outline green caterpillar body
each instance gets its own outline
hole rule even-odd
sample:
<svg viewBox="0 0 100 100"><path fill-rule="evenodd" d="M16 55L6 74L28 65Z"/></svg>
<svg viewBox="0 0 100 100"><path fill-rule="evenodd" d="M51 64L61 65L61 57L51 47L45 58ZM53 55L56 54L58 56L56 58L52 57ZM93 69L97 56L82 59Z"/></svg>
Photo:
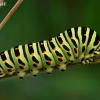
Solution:
<svg viewBox="0 0 100 100"><path fill-rule="evenodd" d="M27 71L29 71L35 76L36 76L41 68L45 68L44 69L48 74L51 73L54 67L54 66L58 66L59 69L63 71L66 70L67 64L68 63L72 63L77 59L83 63L84 64L89 64L91 60L92 61L94 56L100 56L100 36L93 30L87 27L74 27L67 30L66 30L62 33L61 33L56 37L52 38L48 40L40 41L36 43L30 43L23 45L16 46L10 49L0 53L0 77L4 77L6 75L12 75L13 73L17 73L17 75L21 78L23 78L25 75Z"/></svg>

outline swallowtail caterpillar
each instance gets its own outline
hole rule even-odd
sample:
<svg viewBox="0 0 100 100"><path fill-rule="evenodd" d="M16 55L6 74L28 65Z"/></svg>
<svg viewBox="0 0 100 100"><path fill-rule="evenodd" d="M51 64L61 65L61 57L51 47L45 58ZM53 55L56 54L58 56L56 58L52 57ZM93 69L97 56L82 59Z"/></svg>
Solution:
<svg viewBox="0 0 100 100"><path fill-rule="evenodd" d="M93 61L93 58L96 56L100 56L100 36L93 30L87 27L74 27L67 30L66 30L55 37L51 38L47 40L40 41L36 43L30 43L23 45L19 45L14 47L9 50L4 51L0 53L0 77L4 77L6 75L11 75L16 72L17 75L21 78L23 78L25 75L27 71L29 71L35 76L36 76L41 68L45 68L43 69L49 74L51 73L54 67L54 66L58 66L58 67L61 71L65 71L67 66L67 63L72 63L77 59L83 64L90 64L90 61Z"/></svg>

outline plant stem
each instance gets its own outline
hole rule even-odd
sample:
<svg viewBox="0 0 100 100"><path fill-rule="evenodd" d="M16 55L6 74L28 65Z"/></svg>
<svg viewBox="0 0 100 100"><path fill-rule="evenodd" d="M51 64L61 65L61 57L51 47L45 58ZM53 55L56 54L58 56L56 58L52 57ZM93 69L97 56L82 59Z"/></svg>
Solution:
<svg viewBox="0 0 100 100"><path fill-rule="evenodd" d="M74 67L84 65L80 62L76 62L78 63L71 63L66 66L68 67ZM0 80L12 77L17 76L17 74L15 73L12 75L7 75L1 78L0 79ZM98 58L93 62L90 63L92 64L96 64L100 63L100 58ZM42 68L41 67L40 72L45 70ZM58 69L55 65L54 69ZM29 72L31 71L27 71L27 74L31 73ZM86 64L86 66L87 66L87 65Z"/></svg>
<svg viewBox="0 0 100 100"><path fill-rule="evenodd" d="M2 29L5 24L6 24L9 19L17 9L23 1L24 0L18 0L17 2L9 12L0 24L0 31Z"/></svg>

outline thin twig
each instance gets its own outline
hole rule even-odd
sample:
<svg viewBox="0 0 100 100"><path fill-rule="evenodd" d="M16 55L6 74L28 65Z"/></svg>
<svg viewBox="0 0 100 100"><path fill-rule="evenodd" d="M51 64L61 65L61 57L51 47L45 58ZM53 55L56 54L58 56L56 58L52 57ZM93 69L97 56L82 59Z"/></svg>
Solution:
<svg viewBox="0 0 100 100"><path fill-rule="evenodd" d="M74 67L84 65L82 63L78 62L76 63L72 63L68 64L67 68L68 67ZM17 74L15 73L12 75L7 75L1 78L0 79L0 80L12 77L17 76ZM96 64L100 63L100 58L97 58L97 60L96 58L94 62L91 62L91 64ZM41 67L40 72L45 70L42 68ZM29 72L31 71L27 71L27 74L31 73ZM56 67L54 67L54 69L59 69Z"/></svg>
<svg viewBox="0 0 100 100"><path fill-rule="evenodd" d="M7 15L3 20L0 25L0 31L2 29L5 24L6 24L9 19L17 9L23 1L24 0L18 0L17 2L10 11Z"/></svg>

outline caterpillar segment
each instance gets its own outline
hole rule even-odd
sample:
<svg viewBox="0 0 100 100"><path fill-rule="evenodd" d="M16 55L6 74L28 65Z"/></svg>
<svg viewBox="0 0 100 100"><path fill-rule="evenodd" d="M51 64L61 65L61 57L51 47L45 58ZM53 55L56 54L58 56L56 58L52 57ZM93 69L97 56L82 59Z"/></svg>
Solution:
<svg viewBox="0 0 100 100"><path fill-rule="evenodd" d="M29 64L26 58L25 51L25 47L21 45L17 46L16 46L12 48L11 49L12 58L13 58L15 66L16 66L16 70L17 74L19 77L19 78L23 78L28 70L29 70Z"/></svg>
<svg viewBox="0 0 100 100"><path fill-rule="evenodd" d="M86 52L85 52L85 59L88 64L90 64L90 62L89 62L89 58L93 57L94 56L93 54L94 54L94 51L96 51L96 49L98 46L99 45L99 41L98 42L99 38L95 31L92 30L93 31L93 34L92 34L91 39L90 39L90 36L89 36L89 39L88 39L89 43L87 44ZM91 34L91 33L90 33ZM90 40L90 41L89 40Z"/></svg>
<svg viewBox="0 0 100 100"><path fill-rule="evenodd" d="M59 33L61 34L57 36L56 39L57 42L64 54L67 60L66 62L69 63L67 62L73 63L75 59L74 56L73 52L70 46L66 40L64 36L64 33Z"/></svg>
<svg viewBox="0 0 100 100"><path fill-rule="evenodd" d="M6 51L8 50L5 51L0 53L0 70L1 68L0 73L0 77L5 76L7 74L8 75L12 75L15 71L16 73L16 68L13 62L10 52L10 50Z"/></svg>
<svg viewBox="0 0 100 100"><path fill-rule="evenodd" d="M78 51L79 46L79 42L77 36L77 29L76 28L72 28L67 30L64 32L65 37L73 52L75 58L77 59L79 55L78 56L79 50Z"/></svg>
<svg viewBox="0 0 100 100"><path fill-rule="evenodd" d="M48 43L45 39L44 41L40 41L38 42L39 52L40 53L43 65L42 67L44 68L48 75L49 74L52 72L54 66L56 66L56 63L52 53L51 52L50 47L49 49Z"/></svg>
<svg viewBox="0 0 100 100"><path fill-rule="evenodd" d="M99 46L99 40L100 40L99 38L99 35L94 30L92 36L89 36L89 40L88 41L89 41L88 46L87 45L86 52L85 53L86 56L85 56L85 59L89 58L93 56L94 51L96 51L97 47ZM90 37L92 37L90 38ZM89 40L90 40L90 41Z"/></svg>
<svg viewBox="0 0 100 100"><path fill-rule="evenodd" d="M98 43L100 42L96 42L99 40L99 36L100 35L96 35L98 34L93 30L87 27L88 28L84 27L81 27L81 36L82 36L81 40L80 44L81 42L80 46L81 48L79 49L83 52L80 52L81 56L78 58L81 58L82 57L81 61L83 59L82 63L85 64L90 64L90 60L91 62L90 58L91 58L95 55L93 54L97 47L98 47ZM97 36L98 36L98 38L96 38ZM79 31L78 33L80 33ZM82 56L83 54L83 57Z"/></svg>
<svg viewBox="0 0 100 100"><path fill-rule="evenodd" d="M91 59L93 61L94 61L93 58L95 56L95 52L97 52L97 49L100 43L99 40L100 42L100 36L96 33L97 32L89 28L85 28L87 29L86 36L86 48L84 54L84 59L86 64L90 64Z"/></svg>
<svg viewBox="0 0 100 100"><path fill-rule="evenodd" d="M84 57L85 57L85 53L87 46L88 39L89 37L90 29L87 27L78 27L77 33L79 42L79 54L78 58L82 63L83 64L87 64Z"/></svg>
<svg viewBox="0 0 100 100"><path fill-rule="evenodd" d="M56 38L52 38L48 40L48 43L51 51L54 57L56 63L58 64L55 66L59 66L58 67L61 71L65 71L67 66L66 61L67 63L67 60L62 50L56 40Z"/></svg>
<svg viewBox="0 0 100 100"><path fill-rule="evenodd" d="M32 75L37 76L37 75L40 70L41 67L42 69L43 65L42 60L40 56L40 52L39 54L37 43L29 43L25 45L26 56L27 56L28 61L29 65L29 69Z"/></svg>

